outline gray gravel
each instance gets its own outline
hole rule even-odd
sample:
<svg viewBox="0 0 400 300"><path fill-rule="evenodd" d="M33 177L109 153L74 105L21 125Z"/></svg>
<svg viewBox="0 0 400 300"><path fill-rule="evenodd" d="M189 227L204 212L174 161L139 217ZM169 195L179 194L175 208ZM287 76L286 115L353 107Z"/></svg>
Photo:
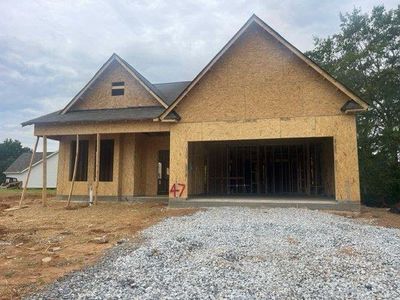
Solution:
<svg viewBox="0 0 400 300"><path fill-rule="evenodd" d="M322 212L299 209L271 209L219 208L200 212L195 215L168 219L142 232L144 242L140 244L127 244L113 248L104 259L94 266L65 277L32 299L48 298L55 299L243 299L268 298L286 299L311 298L350 299L400 299L400 230L377 227Z"/></svg>

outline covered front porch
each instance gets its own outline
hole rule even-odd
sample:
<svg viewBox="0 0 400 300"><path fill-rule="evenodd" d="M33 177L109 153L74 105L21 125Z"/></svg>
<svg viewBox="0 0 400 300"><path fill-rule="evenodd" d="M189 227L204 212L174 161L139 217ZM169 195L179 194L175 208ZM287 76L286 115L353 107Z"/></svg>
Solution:
<svg viewBox="0 0 400 300"><path fill-rule="evenodd" d="M167 196L169 185L169 132L138 132L134 133L120 133L86 134L55 136L49 137L60 141L57 193L58 198L65 199L71 192L73 200L88 200L91 193L98 199L111 200L132 200L139 197L148 197ZM76 169L74 174L75 162Z"/></svg>

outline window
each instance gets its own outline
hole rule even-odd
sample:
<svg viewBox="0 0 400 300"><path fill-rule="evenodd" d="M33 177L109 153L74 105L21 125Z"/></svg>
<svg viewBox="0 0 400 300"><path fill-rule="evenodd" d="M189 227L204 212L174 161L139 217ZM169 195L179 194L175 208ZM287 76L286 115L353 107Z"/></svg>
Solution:
<svg viewBox="0 0 400 300"><path fill-rule="evenodd" d="M100 164L99 177L99 181L113 181L113 170L114 148L114 140L110 139L106 139L108 140L101 140L100 145ZM96 165L95 168L96 170Z"/></svg>
<svg viewBox="0 0 400 300"><path fill-rule="evenodd" d="M124 88L125 84L122 80L121 82L112 82L112 96L115 96L124 95Z"/></svg>
<svg viewBox="0 0 400 300"><path fill-rule="evenodd" d="M76 172L75 181L87 181L88 163L88 141L86 140L81 140L83 141L79 141L78 160L77 168ZM70 171L69 176L71 182L72 180L75 160L76 150L76 141L72 141L71 143L70 160Z"/></svg>

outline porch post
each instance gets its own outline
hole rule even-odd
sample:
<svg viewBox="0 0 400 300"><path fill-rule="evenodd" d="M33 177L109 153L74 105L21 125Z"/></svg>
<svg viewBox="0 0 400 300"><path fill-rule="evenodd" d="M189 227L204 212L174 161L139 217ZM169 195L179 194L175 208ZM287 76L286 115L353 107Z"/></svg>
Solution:
<svg viewBox="0 0 400 300"><path fill-rule="evenodd" d="M72 194L75 180L77 168L79 152L79 135L76 135L76 151L74 163L73 176L72 174L71 186L70 190L66 207L69 207Z"/></svg>
<svg viewBox="0 0 400 300"><path fill-rule="evenodd" d="M98 132L96 135L96 148L95 167L95 187L94 192L95 190L94 204L97 204L99 179L99 174L100 156L100 135Z"/></svg>
<svg viewBox="0 0 400 300"><path fill-rule="evenodd" d="M47 205L47 136L44 135L43 138L43 153L42 162L43 168L42 173L42 181L43 185L42 190L42 205L45 206Z"/></svg>
<svg viewBox="0 0 400 300"><path fill-rule="evenodd" d="M23 207L22 206L22 203L25 197L26 191L28 184L31 172L33 161L37 148L39 140L39 136L37 136L36 140L31 157L28 172L27 177L26 177L24 185L22 194L20 200L19 204L19 208Z"/></svg>

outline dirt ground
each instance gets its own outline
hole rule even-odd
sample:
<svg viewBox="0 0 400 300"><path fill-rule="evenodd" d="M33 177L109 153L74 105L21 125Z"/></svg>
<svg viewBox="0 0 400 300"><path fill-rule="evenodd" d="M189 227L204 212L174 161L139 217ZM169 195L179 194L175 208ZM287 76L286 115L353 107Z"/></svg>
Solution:
<svg viewBox="0 0 400 300"><path fill-rule="evenodd" d="M193 213L195 210L185 209L167 209L165 204L155 203L109 203L101 202L97 206L85 207L73 203L73 209L65 210L65 202L50 200L48 207L42 207L40 200L40 192L29 192L28 200L24 202L29 208L7 212L3 210L18 204L19 194L0 192L0 299L15 299L32 292L55 280L67 273L93 263L103 254L106 249L125 239L133 239L139 231L158 222L166 217L177 216Z"/></svg>
<svg viewBox="0 0 400 300"><path fill-rule="evenodd" d="M400 228L400 214L396 214L388 212L388 209L384 208L374 208L370 207L362 206L360 212L344 212L332 211L332 213L349 218L355 219L359 219L359 220L369 224L379 226L391 228Z"/></svg>

